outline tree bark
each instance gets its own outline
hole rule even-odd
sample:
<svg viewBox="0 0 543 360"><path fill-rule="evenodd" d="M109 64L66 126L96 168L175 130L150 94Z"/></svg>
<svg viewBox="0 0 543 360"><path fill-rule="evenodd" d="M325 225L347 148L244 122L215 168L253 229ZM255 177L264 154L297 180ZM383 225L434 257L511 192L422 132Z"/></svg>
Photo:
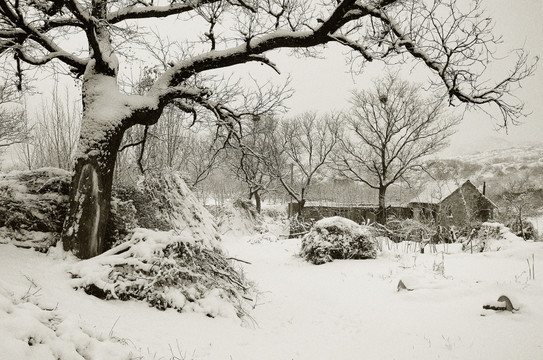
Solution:
<svg viewBox="0 0 543 360"><path fill-rule="evenodd" d="M378 209L376 219L377 223L384 225L386 224L387 215L386 212L386 204L385 200L386 192L387 188L382 186L379 189Z"/></svg>
<svg viewBox="0 0 543 360"><path fill-rule="evenodd" d="M64 249L72 252L79 258L86 259L98 255L105 251L106 227L109 218L112 184L117 151L123 136L124 130L117 130L104 140L89 148L87 153L77 159L71 184L69 212L63 228L62 240Z"/></svg>
<svg viewBox="0 0 543 360"><path fill-rule="evenodd" d="M259 191L255 191L257 192L254 192L254 196L256 205L256 209L259 214L261 213L261 197L259 193Z"/></svg>
<svg viewBox="0 0 543 360"><path fill-rule="evenodd" d="M526 240L526 236L525 236L523 223L522 218L522 209L519 209L519 214L518 219L520 230L520 231L522 235L523 240Z"/></svg>

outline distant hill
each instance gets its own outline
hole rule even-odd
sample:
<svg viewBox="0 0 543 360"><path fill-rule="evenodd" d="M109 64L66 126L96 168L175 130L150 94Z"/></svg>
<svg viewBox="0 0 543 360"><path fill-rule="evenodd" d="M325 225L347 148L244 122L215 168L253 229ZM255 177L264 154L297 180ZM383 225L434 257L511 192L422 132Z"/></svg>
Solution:
<svg viewBox="0 0 543 360"><path fill-rule="evenodd" d="M446 148L439 152L438 157L448 157L469 155L508 148L512 148L516 146L515 142L501 136L497 136L479 137L475 138L471 137L457 137L459 136L453 138L450 145ZM535 144L527 144L531 146Z"/></svg>
<svg viewBox="0 0 543 360"><path fill-rule="evenodd" d="M444 157L437 159L435 176L440 179L469 178L476 185L481 185L485 181L491 194L497 191L509 182L518 179L526 179L528 183L535 188L539 189L543 188L543 143L530 146L522 146L489 150L468 155L464 155L452 157Z"/></svg>

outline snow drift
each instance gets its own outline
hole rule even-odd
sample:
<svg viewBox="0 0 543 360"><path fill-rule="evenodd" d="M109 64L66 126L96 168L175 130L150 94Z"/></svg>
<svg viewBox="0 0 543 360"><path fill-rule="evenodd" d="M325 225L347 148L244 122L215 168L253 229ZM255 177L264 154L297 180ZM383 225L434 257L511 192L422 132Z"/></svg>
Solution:
<svg viewBox="0 0 543 360"><path fill-rule="evenodd" d="M65 319L60 312L53 308L44 308L36 300L35 292L40 291L31 287L28 292L21 297L16 296L6 290L2 283L0 283L0 317L1 321L0 330L0 348L5 359L54 359L67 360L134 359L133 355L128 348L112 338L99 334L90 327L70 319Z"/></svg>
<svg viewBox="0 0 543 360"><path fill-rule="evenodd" d="M335 259L363 259L376 258L377 253L373 235L368 227L359 225L348 219L337 216L323 219L316 222L307 234L302 238L301 252L301 256L305 259L315 264L321 264L332 261Z"/></svg>

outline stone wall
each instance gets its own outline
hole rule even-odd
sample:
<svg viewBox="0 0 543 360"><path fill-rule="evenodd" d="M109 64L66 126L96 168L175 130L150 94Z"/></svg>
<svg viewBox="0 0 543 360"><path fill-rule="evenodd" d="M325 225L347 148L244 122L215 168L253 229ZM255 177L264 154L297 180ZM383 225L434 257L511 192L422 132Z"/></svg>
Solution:
<svg viewBox="0 0 543 360"><path fill-rule="evenodd" d="M358 206L308 206L303 208L302 212L302 216L305 221L317 221L325 217L340 216L352 220L359 224L363 223L374 222L376 221L376 215L378 210L377 206L371 206L362 205ZM388 216L394 216L400 218L407 218L412 216L411 209L404 207L389 207L387 211Z"/></svg>

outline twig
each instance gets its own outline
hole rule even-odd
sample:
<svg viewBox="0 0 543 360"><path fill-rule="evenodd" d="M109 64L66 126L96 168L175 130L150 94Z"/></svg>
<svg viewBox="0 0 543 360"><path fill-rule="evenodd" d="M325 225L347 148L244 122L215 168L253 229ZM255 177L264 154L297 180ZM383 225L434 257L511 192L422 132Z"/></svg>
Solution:
<svg viewBox="0 0 543 360"><path fill-rule="evenodd" d="M118 316L118 317L115 321L110 330L109 334L109 338L111 338L113 334L113 330L115 326L120 318L120 316Z"/></svg>
<svg viewBox="0 0 543 360"><path fill-rule="evenodd" d="M230 258L226 258L226 260L232 260L240 262L251 265L252 263L247 261L232 257L228 257Z"/></svg>

